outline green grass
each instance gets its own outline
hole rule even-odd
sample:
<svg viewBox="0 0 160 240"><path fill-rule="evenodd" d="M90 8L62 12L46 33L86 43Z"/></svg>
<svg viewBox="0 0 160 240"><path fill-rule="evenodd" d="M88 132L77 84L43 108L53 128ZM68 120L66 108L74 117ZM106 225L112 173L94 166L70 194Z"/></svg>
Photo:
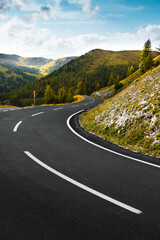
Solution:
<svg viewBox="0 0 160 240"><path fill-rule="evenodd" d="M160 158L160 99L159 95L160 91L160 66L153 70L148 72L142 76L136 79L129 85L125 89L118 93L113 97L107 100L103 104L92 110L88 112L83 114L80 118L80 122L83 128L103 138L116 144L132 150L159 157ZM125 84L128 84L128 81L124 80Z"/></svg>

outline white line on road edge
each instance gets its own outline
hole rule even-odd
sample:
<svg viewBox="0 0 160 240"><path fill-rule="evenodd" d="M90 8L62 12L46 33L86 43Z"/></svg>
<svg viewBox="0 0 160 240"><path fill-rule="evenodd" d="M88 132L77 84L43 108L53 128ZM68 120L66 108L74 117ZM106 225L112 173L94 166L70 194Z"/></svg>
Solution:
<svg viewBox="0 0 160 240"><path fill-rule="evenodd" d="M63 107L59 108L53 109L54 111L63 109Z"/></svg>
<svg viewBox="0 0 160 240"><path fill-rule="evenodd" d="M85 138L79 134L71 127L70 122L71 118L80 113L84 111L85 110L80 110L82 111L79 111L71 115L67 120L67 125L70 130L76 135L85 141L95 146L104 150L120 156L136 161L142 163L153 167L160 168L160 166L155 164L150 163L136 158L125 155L114 151L106 148L93 142L92 142L89 140Z"/></svg>
<svg viewBox="0 0 160 240"><path fill-rule="evenodd" d="M23 121L21 121L17 123L13 130L13 132L17 132L17 130L19 126L22 122Z"/></svg>
<svg viewBox="0 0 160 240"><path fill-rule="evenodd" d="M31 115L33 117L44 113L45 112L41 112Z"/></svg>
<svg viewBox="0 0 160 240"><path fill-rule="evenodd" d="M24 151L24 153L34 161L44 168L61 178L65 180L82 189L90 193L99 197L120 207L136 214L140 214L143 212L139 210L121 202L116 200L101 193L76 181L77 180L72 179L61 173L52 168L41 161L34 156L29 152L28 151Z"/></svg>

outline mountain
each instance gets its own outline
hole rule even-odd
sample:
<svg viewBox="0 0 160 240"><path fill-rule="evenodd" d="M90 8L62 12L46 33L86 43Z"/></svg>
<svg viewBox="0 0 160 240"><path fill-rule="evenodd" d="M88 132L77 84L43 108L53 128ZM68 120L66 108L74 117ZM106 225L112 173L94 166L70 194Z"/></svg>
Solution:
<svg viewBox="0 0 160 240"><path fill-rule="evenodd" d="M160 104L160 99L159 95L160 91L160 65L158 67L147 73L140 77L133 76L131 77L136 79L127 87L123 90L111 98L107 100L100 106L84 114L80 118L80 123L84 129L105 139L123 147L128 148L133 151L136 151L155 156L160 157L160 110L159 112Z"/></svg>
<svg viewBox="0 0 160 240"><path fill-rule="evenodd" d="M45 76L45 75L49 74L54 71L61 67L70 61L75 59L77 57L65 57L67 58L63 58L56 60L54 60L42 66L41 65L40 72L41 74Z"/></svg>
<svg viewBox="0 0 160 240"><path fill-rule="evenodd" d="M54 91L55 95L60 94L60 89L64 88L63 91L71 92L69 94L90 94L99 88L107 86L109 78L112 72L115 76L119 75L119 80L126 78L127 74L128 67L133 66L135 70L138 69L140 54L142 53L139 51L122 51L118 52L108 51L97 49L79 57L74 59L70 61L66 64L48 75L42 78L35 83L33 83L21 89L14 93L19 98L31 98L33 94L33 90L35 89L37 93L37 98L43 98L45 90L47 85L50 85ZM47 64L47 68L53 63L51 62Z"/></svg>
<svg viewBox="0 0 160 240"><path fill-rule="evenodd" d="M39 57L32 57L26 58L16 55L14 55L0 54L0 64L6 65L21 69L23 71L36 74L46 75L57 69L65 64L69 61L75 58L75 57L62 58L57 60L50 59Z"/></svg>
<svg viewBox="0 0 160 240"><path fill-rule="evenodd" d="M27 84L37 81L37 80L39 77L39 75L34 74L22 71L19 69L14 68L9 66L1 65L0 63L0 93L6 93L11 91L12 90L17 89L26 85Z"/></svg>

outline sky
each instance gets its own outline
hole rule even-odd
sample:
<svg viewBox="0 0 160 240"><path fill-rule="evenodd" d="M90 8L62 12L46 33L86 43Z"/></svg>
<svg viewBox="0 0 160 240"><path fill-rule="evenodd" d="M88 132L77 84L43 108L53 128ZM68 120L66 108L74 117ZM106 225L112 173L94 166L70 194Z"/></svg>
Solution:
<svg viewBox="0 0 160 240"><path fill-rule="evenodd" d="M100 49L117 51L124 50L142 50L145 42L150 38L152 45L154 51L160 44L160 0L84 0L0 0L0 53L15 54L25 57L42 57L54 59L70 56L79 56L94 49Z"/></svg>

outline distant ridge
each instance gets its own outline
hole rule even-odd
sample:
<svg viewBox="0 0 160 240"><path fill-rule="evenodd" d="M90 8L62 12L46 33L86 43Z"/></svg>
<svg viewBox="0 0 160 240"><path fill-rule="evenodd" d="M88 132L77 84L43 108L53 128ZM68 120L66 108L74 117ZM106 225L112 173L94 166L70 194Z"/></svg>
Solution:
<svg viewBox="0 0 160 240"><path fill-rule="evenodd" d="M44 75L46 75L57 69L65 64L71 60L77 58L75 57L69 57L57 59L58 60L49 59L42 57L22 57L18 55L14 54L8 54L0 53L0 64L1 64L14 67L19 68L23 71L39 74Z"/></svg>

